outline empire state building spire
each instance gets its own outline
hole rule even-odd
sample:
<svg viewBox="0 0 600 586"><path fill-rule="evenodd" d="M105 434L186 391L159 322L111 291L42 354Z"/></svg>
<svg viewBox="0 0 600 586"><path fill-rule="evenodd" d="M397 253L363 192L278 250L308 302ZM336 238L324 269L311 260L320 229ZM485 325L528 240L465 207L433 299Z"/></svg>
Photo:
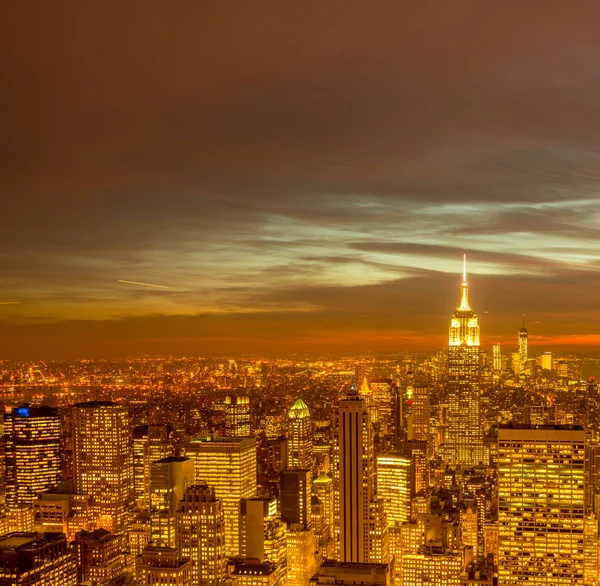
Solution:
<svg viewBox="0 0 600 586"><path fill-rule="evenodd" d="M473 311L470 305L467 279L466 256L466 250L463 255L463 278L461 286L461 296L460 303L457 310L462 311Z"/></svg>

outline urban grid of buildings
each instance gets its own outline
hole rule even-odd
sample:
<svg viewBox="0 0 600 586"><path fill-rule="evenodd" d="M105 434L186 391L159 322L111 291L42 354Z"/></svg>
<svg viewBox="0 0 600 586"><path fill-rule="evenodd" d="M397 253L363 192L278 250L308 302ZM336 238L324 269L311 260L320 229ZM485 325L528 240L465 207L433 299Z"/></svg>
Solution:
<svg viewBox="0 0 600 586"><path fill-rule="evenodd" d="M4 409L0 474L0 585L181 586L298 586L321 585L363 586L598 585L598 516L600 505L600 397L595 379L582 380L582 366L591 357L545 354L531 358L524 318L512 354L495 344L490 354L481 351L479 322L471 303L465 267L458 305L450 320L448 347L432 355L406 355L334 360L310 360L297 357L284 360L179 358L29 364L3 362L0 383Z"/></svg>

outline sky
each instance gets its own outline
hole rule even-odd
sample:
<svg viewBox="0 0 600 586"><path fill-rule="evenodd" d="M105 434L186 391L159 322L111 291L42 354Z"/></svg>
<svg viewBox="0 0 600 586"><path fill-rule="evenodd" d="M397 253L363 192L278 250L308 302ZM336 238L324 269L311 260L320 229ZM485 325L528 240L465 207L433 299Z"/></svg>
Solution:
<svg viewBox="0 0 600 586"><path fill-rule="evenodd" d="M467 250L472 305L480 317L483 350L500 341L506 352L515 350L521 317L525 312L533 350L600 349L599 265L600 175L600 2L582 0L575 11L569 1L322 1L73 2L4 2L0 9L0 195L0 358L60 358L125 356L145 354L350 353L429 351L445 346L450 316L458 302L463 249ZM126 284L123 280L162 285L168 289Z"/></svg>

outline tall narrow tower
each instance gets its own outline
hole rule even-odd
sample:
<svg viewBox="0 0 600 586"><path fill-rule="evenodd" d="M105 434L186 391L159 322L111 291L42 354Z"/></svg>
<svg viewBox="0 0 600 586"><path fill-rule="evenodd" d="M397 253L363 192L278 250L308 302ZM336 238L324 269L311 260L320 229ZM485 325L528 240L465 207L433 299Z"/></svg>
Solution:
<svg viewBox="0 0 600 586"><path fill-rule="evenodd" d="M361 396L353 389L339 404L335 419L335 436L337 455L334 476L336 494L339 535L339 561L347 562L388 563L389 545L387 530L387 522L381 501L377 499L376 488L376 473L371 415L365 397Z"/></svg>
<svg viewBox="0 0 600 586"><path fill-rule="evenodd" d="M477 316L470 305L466 268L466 253L463 259L463 278L461 286L460 302L452 317L449 333L448 364L448 376L449 408L448 413L449 425L446 444L446 463L453 465L460 464L470 466L480 463L483 458L483 443L480 419L480 396L479 391L480 369L480 333Z"/></svg>
<svg viewBox="0 0 600 586"><path fill-rule="evenodd" d="M298 399L291 408L288 413L289 421L289 433L286 469L302 469L311 470L313 465L312 448L312 422L308 407L302 399Z"/></svg>
<svg viewBox="0 0 600 586"><path fill-rule="evenodd" d="M519 332L519 361L520 371L522 374L525 370L527 364L528 354L528 331L525 326L525 315L523 315L523 323L522 327Z"/></svg>

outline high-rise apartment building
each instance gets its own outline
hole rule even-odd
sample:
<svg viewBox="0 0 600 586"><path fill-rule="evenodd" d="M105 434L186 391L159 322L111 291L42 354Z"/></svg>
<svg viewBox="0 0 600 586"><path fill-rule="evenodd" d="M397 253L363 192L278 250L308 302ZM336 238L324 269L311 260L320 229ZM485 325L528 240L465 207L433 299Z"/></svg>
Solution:
<svg viewBox="0 0 600 586"><path fill-rule="evenodd" d="M407 434L408 441L428 441L429 437L430 413L431 409L430 406L429 389L421 385L418 385L411 388L411 393L407 400L410 404L411 412L411 416L410 427Z"/></svg>
<svg viewBox="0 0 600 586"><path fill-rule="evenodd" d="M177 535L178 545L183 558L191 560L191 583L203 586L218 586L226 576L225 538L225 525L223 507L221 500L216 498L214 488L204 485L195 485L187 488L179 504L176 515L177 521Z"/></svg>
<svg viewBox="0 0 600 586"><path fill-rule="evenodd" d="M288 429L287 456L286 469L300 469L311 470L313 466L312 425L312 421L308 407L302 399L298 399L291 408L288 413L289 422Z"/></svg>
<svg viewBox="0 0 600 586"><path fill-rule="evenodd" d="M6 443L6 497L8 506L29 505L37 498L37 493L54 487L61 480L61 469L60 446L61 429L58 409L46 406L33 407L26 405L12 409L5 419Z"/></svg>
<svg viewBox="0 0 600 586"><path fill-rule="evenodd" d="M453 315L449 331L448 364L448 394L449 398L448 415L448 426L445 449L447 463L453 465L459 464L469 466L477 465L483 461L483 440L480 416L480 333L477 316L470 305L466 269L466 255L464 261L460 302Z"/></svg>
<svg viewBox="0 0 600 586"><path fill-rule="evenodd" d="M132 451L127 406L105 401L77 403L72 410L72 434L74 465L74 489L76 493L89 496L89 514L97 526L114 531L119 531L124 527L126 508L134 497Z"/></svg>
<svg viewBox="0 0 600 586"><path fill-rule="evenodd" d="M257 488L256 467L257 453L256 442L255 438L213 437L195 439L187 444L185 449L186 455L194 460L194 484L204 484L214 487L216 497L222 501L225 521L226 555L235 556L239 554L239 512L240 500L255 497Z"/></svg>
<svg viewBox="0 0 600 586"><path fill-rule="evenodd" d="M574 426L531 426L514 424L500 427L498 433L498 565L499 583L505 586L523 584L554 586L583 584L584 564L584 453L585 433L582 428Z"/></svg>
<svg viewBox="0 0 600 586"><path fill-rule="evenodd" d="M345 562L387 562L388 552L382 544L388 540L387 523L382 507L377 507L376 480L376 471L372 428L370 414L366 399L352 390L340 403L335 416L334 436L336 443L336 464L334 468L334 488L336 492L338 541L338 560ZM384 559L374 559L379 551L383 552ZM379 515L376 519L373 514Z"/></svg>
<svg viewBox="0 0 600 586"><path fill-rule="evenodd" d="M450 552L430 552L425 548L421 548L419 552L406 554L402 557L402 563L403 569L401 586L420 586L426 584L429 586L461 586L462 558L458 553Z"/></svg>

